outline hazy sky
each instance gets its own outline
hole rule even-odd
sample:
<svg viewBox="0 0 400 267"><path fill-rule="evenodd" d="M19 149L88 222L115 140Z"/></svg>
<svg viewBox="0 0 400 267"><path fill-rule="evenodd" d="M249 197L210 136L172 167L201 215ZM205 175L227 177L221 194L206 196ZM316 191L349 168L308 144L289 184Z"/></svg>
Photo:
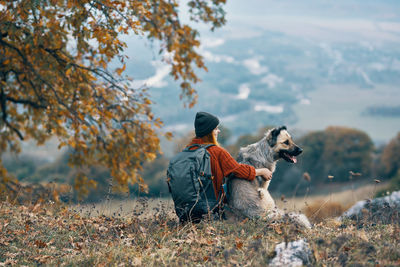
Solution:
<svg viewBox="0 0 400 267"><path fill-rule="evenodd" d="M352 1L326 1L320 0L290 1L285 0L273 1L250 0L248 1L227 1L226 9L227 11L227 25L221 30L226 34L231 33L231 38L238 38L252 34L256 35L265 30L281 32L290 35L294 35L303 38L309 38L317 40L332 41L353 41L362 40L374 42L391 41L400 42L400 1L366 1L362 0Z"/></svg>

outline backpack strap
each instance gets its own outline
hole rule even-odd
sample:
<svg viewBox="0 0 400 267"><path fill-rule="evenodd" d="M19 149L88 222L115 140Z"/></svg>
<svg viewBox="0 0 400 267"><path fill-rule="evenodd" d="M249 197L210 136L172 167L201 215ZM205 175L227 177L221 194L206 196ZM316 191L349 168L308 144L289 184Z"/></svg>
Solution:
<svg viewBox="0 0 400 267"><path fill-rule="evenodd" d="M195 151L200 148L204 148L206 149L210 147L215 146L215 144L193 144L189 146L182 150L184 151L181 152L186 152ZM212 178L212 174L206 175L205 174L205 173L200 174L205 177L210 179ZM193 150L190 148L195 148L193 147L197 147L198 148Z"/></svg>
<svg viewBox="0 0 400 267"><path fill-rule="evenodd" d="M189 146L182 150L185 151L189 151L193 148L196 147L200 148L201 147L205 147L206 149L212 146L215 146L215 144L206 144L208 145L200 144L193 144Z"/></svg>

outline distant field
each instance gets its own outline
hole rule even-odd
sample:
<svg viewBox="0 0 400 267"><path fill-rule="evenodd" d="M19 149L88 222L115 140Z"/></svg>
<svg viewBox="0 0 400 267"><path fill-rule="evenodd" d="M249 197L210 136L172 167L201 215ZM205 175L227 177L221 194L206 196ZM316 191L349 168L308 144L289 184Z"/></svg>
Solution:
<svg viewBox="0 0 400 267"><path fill-rule="evenodd" d="M105 201L100 203L83 205L76 205L71 207L71 209L75 210L85 216L96 216L103 215L117 217L130 217L132 216L145 219L151 218L161 210L165 211L169 217L174 218L175 216L173 208L173 203L171 198L157 198L149 199L137 199L115 200ZM279 198L275 198L276 203L279 208L289 211L299 211L303 212L308 205L318 205L323 209L325 205L328 205L332 203L337 203L346 208L350 207L358 201L374 197L375 193L386 186L386 184L379 184L375 185L366 185L353 190L349 189L344 191L331 193L331 194L289 198L282 200Z"/></svg>
<svg viewBox="0 0 400 267"><path fill-rule="evenodd" d="M308 94L310 101L310 105L296 104L293 109L298 118L298 122L290 127L307 130L321 130L331 125L342 126L346 126L359 129L364 131L377 143L387 142L394 137L400 130L400 117L390 117L368 116L362 114L368 107L375 106L397 106L400 101L400 92L399 88L395 86L379 85L372 89L361 89L354 85L323 85Z"/></svg>
<svg viewBox="0 0 400 267"><path fill-rule="evenodd" d="M367 199L374 198L375 193L380 190L387 187L387 184L379 184L375 185L371 184L360 187L356 189L349 189L344 191L328 193L324 195L315 195L302 197L288 198L283 201L280 199L276 199L277 206L283 209L284 208L291 211L302 211L309 205L313 205L317 204L322 207L329 203L338 203L344 207L348 208L355 204L358 201ZM326 187L330 187L327 184Z"/></svg>

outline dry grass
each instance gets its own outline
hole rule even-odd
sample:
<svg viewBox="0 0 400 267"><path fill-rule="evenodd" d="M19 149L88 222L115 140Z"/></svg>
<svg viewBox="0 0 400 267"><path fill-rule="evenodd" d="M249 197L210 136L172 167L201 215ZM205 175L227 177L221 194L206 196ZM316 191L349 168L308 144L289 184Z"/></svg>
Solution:
<svg viewBox="0 0 400 267"><path fill-rule="evenodd" d="M315 195L283 199L276 199L276 205L282 209L290 211L298 211L306 213L310 210L325 210L323 209L331 210L334 212L338 209L347 209L353 205L358 201L373 198L378 191L382 189L387 188L387 183L382 183L378 184L371 184L360 187L356 189L349 189L338 192L334 192L323 195ZM327 188L331 185L326 185ZM307 215L313 215L312 213ZM329 218L333 216L328 216Z"/></svg>
<svg viewBox="0 0 400 267"><path fill-rule="evenodd" d="M326 202L328 203L313 202L313 203L305 207L303 211L304 213L309 219L312 223L318 223L328 219L335 218L339 216L349 208L349 206L346 207L336 202Z"/></svg>
<svg viewBox="0 0 400 267"><path fill-rule="evenodd" d="M329 194L324 196L318 195L293 198L283 199L276 199L277 206L287 211L298 211L305 214L314 222L320 222L325 219L336 218L358 201L373 197L378 190L386 187L386 184L367 185L354 190L346 190ZM75 211L86 217L97 216L128 217L134 216L140 219L151 219L158 211L163 210L169 219L175 219L175 215L173 205L171 198L158 198L154 199L142 198L135 199L115 200L108 200L100 203L92 204L77 205L71 206L71 210Z"/></svg>
<svg viewBox="0 0 400 267"><path fill-rule="evenodd" d="M149 219L153 218L153 216L162 210L169 219L174 219L176 216L174 211L172 199L158 198L150 198L140 197L135 199L115 200L108 200L103 202L90 204L81 204L69 206L71 210L77 212L82 216L89 217L97 216L118 217L120 218L133 217L140 219Z"/></svg>
<svg viewBox="0 0 400 267"><path fill-rule="evenodd" d="M198 224L179 225L174 214L172 200L139 198L135 200L109 201L94 205L85 205L65 206L61 204L40 202L35 205L17 205L6 202L0 202L0 266L9 265L94 266L266 266L275 255L274 251L276 244L305 238L313 251L312 266L400 266L400 228L398 221L387 224L365 222L360 223L349 220L342 222L326 219L337 214L345 203L349 205L357 200L371 197L377 187L366 187L361 189L332 194L324 198L320 196L294 199L280 205L286 206L286 210L297 201L296 209L308 207L304 204L300 207L299 202L309 203L310 217L315 216L314 221L320 221L310 230L300 228L285 219L279 221L257 220L247 220L237 223L232 223L225 221L204 221Z"/></svg>
<svg viewBox="0 0 400 267"><path fill-rule="evenodd" d="M398 224L390 224L358 225L350 221L339 223L334 221L317 224L312 230L301 229L285 220L275 222L263 220L247 220L237 223L230 223L226 221L204 221L198 224L178 225L175 220L168 218L165 210L154 210L142 200L144 213L152 213L152 219L139 218L133 215L116 216L95 215L96 211L89 216L83 216L62 205L43 203L35 205L13 205L6 202L0 202L0 266L9 265L91 266L266 266L273 257L276 244L305 238L313 251L312 266L371 266L375 265L386 266L398 266L400 262L400 228Z"/></svg>

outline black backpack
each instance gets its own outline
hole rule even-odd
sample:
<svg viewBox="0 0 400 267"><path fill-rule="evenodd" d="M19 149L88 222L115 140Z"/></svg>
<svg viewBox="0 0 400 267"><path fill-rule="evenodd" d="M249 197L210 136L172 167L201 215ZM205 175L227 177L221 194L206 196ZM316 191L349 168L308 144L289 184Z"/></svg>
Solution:
<svg viewBox="0 0 400 267"><path fill-rule="evenodd" d="M171 159L167 171L167 182L174 202L176 214L179 218L180 222L185 222L189 220L193 222L199 222L205 216L214 216L219 210L219 200L216 199L214 191L213 182L214 178L211 173L210 155L206 148L214 145L201 145L195 144L186 148ZM196 149L191 149L195 147L199 147Z"/></svg>

